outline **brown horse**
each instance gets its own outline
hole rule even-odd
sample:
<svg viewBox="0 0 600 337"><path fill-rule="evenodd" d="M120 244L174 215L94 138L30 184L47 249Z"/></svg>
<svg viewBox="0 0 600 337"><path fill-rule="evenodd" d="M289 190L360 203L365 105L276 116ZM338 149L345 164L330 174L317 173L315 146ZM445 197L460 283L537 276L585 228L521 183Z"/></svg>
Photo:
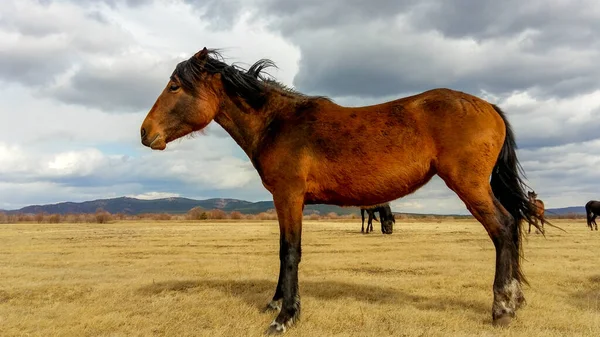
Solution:
<svg viewBox="0 0 600 337"><path fill-rule="evenodd" d="M595 220L596 218L600 213L600 201L592 200L591 200L587 202L585 206L587 219L587 224L590 228L590 230L594 230L598 231L598 226Z"/></svg>
<svg viewBox="0 0 600 337"><path fill-rule="evenodd" d="M383 234L393 234L393 224L395 224L395 218L391 209L389 203L381 205L376 205L368 207L360 207L362 222L361 233L367 234L373 231L373 227L372 222L374 220L378 221L375 214L377 212L379 212L381 220L381 230ZM364 212L367 212L368 218L366 232L364 226Z"/></svg>
<svg viewBox="0 0 600 337"><path fill-rule="evenodd" d="M545 207L543 201L539 199L537 199L537 194L533 191L528 191L528 197L530 202L535 205L535 217L533 217L534 227L538 228L537 222L539 218L540 219L541 225L541 233L544 233L544 227L545 219L544 215L545 211ZM531 228L532 222L529 222L528 234L529 233L531 232Z"/></svg>
<svg viewBox="0 0 600 337"><path fill-rule="evenodd" d="M299 316L298 268L301 257L302 218L304 205L317 203L350 206L374 205L391 201L412 193L425 184L436 174L455 192L488 233L495 247L496 257L492 312L493 324L508 325L524 301L521 284L526 282L520 266L522 232L521 223L535 216L535 209L526 196L518 162L514 135L505 115L498 107L472 95L447 89L435 89L416 95L371 106L357 107L343 107L324 97L303 95L263 76L262 70L274 64L268 60L260 60L246 70L224 63L217 51L204 49L177 65L164 89L141 125L141 144L156 150L164 150L169 142L204 128L213 120L222 126L245 152L258 172L264 186L273 196L280 228L280 272L274 296L267 307L281 310L267 331L271 333L284 332ZM367 165L374 161L381 163L375 166Z"/></svg>

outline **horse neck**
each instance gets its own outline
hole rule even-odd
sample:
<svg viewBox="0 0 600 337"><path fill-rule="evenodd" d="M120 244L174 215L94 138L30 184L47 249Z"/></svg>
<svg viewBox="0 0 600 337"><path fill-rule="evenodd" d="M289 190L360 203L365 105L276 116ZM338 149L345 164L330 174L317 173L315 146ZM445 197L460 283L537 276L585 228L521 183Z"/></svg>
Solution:
<svg viewBox="0 0 600 337"><path fill-rule="evenodd" d="M223 93L219 110L214 119L223 129L227 131L237 144L242 148L249 158L254 158L258 147L267 124L271 120L275 110L281 110L284 105L293 103L289 98L287 99L275 92L269 94L267 101L261 109L255 110L240 98L232 98Z"/></svg>

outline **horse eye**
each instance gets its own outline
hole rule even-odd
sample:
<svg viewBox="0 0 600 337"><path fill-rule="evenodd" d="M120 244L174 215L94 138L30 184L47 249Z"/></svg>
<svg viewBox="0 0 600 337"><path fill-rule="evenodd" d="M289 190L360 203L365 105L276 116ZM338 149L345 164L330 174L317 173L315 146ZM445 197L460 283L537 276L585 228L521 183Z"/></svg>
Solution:
<svg viewBox="0 0 600 337"><path fill-rule="evenodd" d="M171 86L169 88L170 91L177 91L175 90L179 89L180 86L176 84L171 84Z"/></svg>

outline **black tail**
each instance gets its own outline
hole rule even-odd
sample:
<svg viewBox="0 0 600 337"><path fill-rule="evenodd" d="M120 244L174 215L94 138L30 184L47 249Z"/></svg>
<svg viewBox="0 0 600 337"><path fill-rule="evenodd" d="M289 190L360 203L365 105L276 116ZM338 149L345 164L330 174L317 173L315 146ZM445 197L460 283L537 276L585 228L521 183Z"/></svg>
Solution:
<svg viewBox="0 0 600 337"><path fill-rule="evenodd" d="M505 140L492 174L491 183L492 190L495 196L503 206L513 217L516 223L520 225L523 220L531 221L535 215L536 206L530 202L526 194L525 189L527 186L523 181L521 177L524 173L516 155L516 144L514 134L511 127L504 114L499 107L493 105L494 108L502 118L505 124L506 130Z"/></svg>
<svg viewBox="0 0 600 337"><path fill-rule="evenodd" d="M506 134L504 143L494 168L490 182L494 196L511 215L515 223L511 226L513 242L518 253L522 258L522 246L521 244L523 232L521 224L523 220L533 223L538 230L543 233L542 229L532 220L535 215L536 206L530 202L526 194L525 189L527 186L523 181L521 177L524 173L516 155L516 144L514 134L511 127L504 114L499 107L493 105L494 108L504 121L506 129ZM521 270L520 271L520 262L517 266L516 275L521 281L526 282Z"/></svg>

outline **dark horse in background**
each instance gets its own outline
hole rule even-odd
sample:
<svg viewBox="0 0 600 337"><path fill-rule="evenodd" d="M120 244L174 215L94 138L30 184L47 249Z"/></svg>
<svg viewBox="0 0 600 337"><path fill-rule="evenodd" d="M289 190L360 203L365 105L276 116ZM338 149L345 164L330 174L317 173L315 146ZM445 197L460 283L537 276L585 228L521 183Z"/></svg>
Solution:
<svg viewBox="0 0 600 337"><path fill-rule="evenodd" d="M598 226L595 220L598 215L600 215L600 201L592 200L591 200L586 203L585 207L587 219L587 224L589 228L590 226L590 230L594 230L598 231Z"/></svg>
<svg viewBox="0 0 600 337"><path fill-rule="evenodd" d="M492 319L494 324L508 325L524 302L522 284L527 282L521 269L522 221L535 218L535 207L527 198L516 153L515 137L506 117L500 108L482 99L462 92L446 89L436 89L376 105L359 107L344 107L325 97L303 95L267 77L261 71L274 64L268 60L260 60L246 70L225 63L217 51L204 49L177 65L164 89L148 113L140 128L142 144L155 150L164 150L169 142L204 128L213 120L224 128L247 155L258 173L265 188L272 194L280 228L279 277L273 298L267 307L280 311L268 329L268 333L283 333L299 316L301 303L298 288L298 267L300 262L303 210L305 204L328 204L356 207L386 203L412 193L427 183L436 174L459 196L471 213L485 228L496 250L495 275L493 285ZM356 85L368 86L357 76Z"/></svg>
<svg viewBox="0 0 600 337"><path fill-rule="evenodd" d="M535 205L535 217L533 217L534 225L534 227L538 228L537 222L539 218L540 219L541 225L541 233L544 233L544 227L545 219L544 215L545 211L545 206L543 201L539 199L537 199L537 194L533 191L529 191L528 193L528 197L531 203ZM531 233L531 228L532 222L529 222L529 226L528 233Z"/></svg>
<svg viewBox="0 0 600 337"><path fill-rule="evenodd" d="M380 222L381 226L381 230L383 234L393 234L393 224L395 224L395 218L391 209L389 203L381 205L377 205L369 207L360 207L362 222L361 233L365 233L367 234L373 231L373 227L372 222L374 220L378 221L376 217L375 212L379 212L381 220ZM368 217L366 233L364 228L364 219L365 221L364 213L367 212Z"/></svg>

